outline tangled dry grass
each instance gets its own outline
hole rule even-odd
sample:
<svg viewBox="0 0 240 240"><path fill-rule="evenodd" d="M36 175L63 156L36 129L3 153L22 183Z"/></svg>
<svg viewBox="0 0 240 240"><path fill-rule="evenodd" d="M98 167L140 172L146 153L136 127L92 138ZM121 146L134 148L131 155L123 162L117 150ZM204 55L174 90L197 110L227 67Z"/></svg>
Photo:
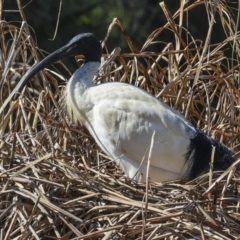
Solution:
<svg viewBox="0 0 240 240"><path fill-rule="evenodd" d="M65 75L72 75L62 63L55 64L55 69L45 69L40 75L35 77L16 102L10 101L16 84L33 64L39 61L38 56L44 53L36 45L30 34L22 11L23 22L20 28L8 22L0 21L1 46L0 59L1 64L0 101L1 122L0 155L0 239L217 239L239 239L240 234L239 183L238 161L223 173L209 173L187 183L173 182L162 183L138 184L126 179L114 163L102 153L86 130L81 125L72 125L62 107L62 98L65 85ZM177 13L172 17L164 3L160 4L167 18L167 24L150 34L139 52L124 31L119 21L115 18L109 29L108 36L116 24L122 31L132 52L119 54L115 60L110 62L97 78L97 82L119 80L141 87L184 114L196 127L200 128L232 149L237 160L239 149L239 59L240 55L239 38L231 13L223 1L205 1L209 15L210 28L205 43L195 39L181 25L184 14L193 7L197 7L205 2L199 0L187 6L182 5ZM219 13L226 35L226 40L213 46L209 42L214 15ZM160 43L155 41L163 31L172 31L175 37L172 43ZM151 44L159 44L160 53L146 51ZM224 50L226 46L231 46L233 54L231 60L226 56ZM214 14L214 3L218 4ZM188 43L184 37L187 33Z"/></svg>

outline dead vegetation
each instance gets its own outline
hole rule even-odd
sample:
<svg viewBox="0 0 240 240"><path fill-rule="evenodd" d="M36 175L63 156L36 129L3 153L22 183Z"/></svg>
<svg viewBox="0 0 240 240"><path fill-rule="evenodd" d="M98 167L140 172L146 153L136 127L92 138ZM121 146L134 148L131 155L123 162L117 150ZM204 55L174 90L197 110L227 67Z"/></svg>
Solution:
<svg viewBox="0 0 240 240"><path fill-rule="evenodd" d="M39 61L38 57L43 53L36 45L28 30L22 10L23 23L20 28L8 22L0 21L1 48L0 57L1 68L0 95L1 130L0 147L0 239L240 239L239 182L238 161L229 169L223 173L206 174L191 182L183 184L178 182L152 183L146 188L145 184L138 184L126 179L110 159L102 153L87 131L83 127L74 125L69 121L62 106L62 98L65 85L65 76L69 77L70 73L61 63L55 64L55 68L45 70L34 78L16 102L11 101L14 91L14 87L33 64ZM118 79L123 82L127 82L143 88L182 113L195 125L232 149L237 160L239 149L239 108L240 104L239 83L239 34L230 11L224 1L197 1L189 5L182 5L177 13L172 16L164 3L159 4L167 18L167 24L151 33L139 52L134 45L134 40L130 39L124 31L119 20L114 19L109 28L109 37L112 28L119 26L132 52L119 54L115 60L110 62L97 79L98 83ZM205 4L209 17L209 32L205 42L193 38L182 25L184 13L201 4ZM219 14L226 34L226 40L213 46L209 43L215 14ZM175 37L172 43L164 43L155 42L163 31L172 31ZM159 44L159 52L148 52L148 47L152 44ZM227 45L232 47L232 58L227 57L224 51Z"/></svg>

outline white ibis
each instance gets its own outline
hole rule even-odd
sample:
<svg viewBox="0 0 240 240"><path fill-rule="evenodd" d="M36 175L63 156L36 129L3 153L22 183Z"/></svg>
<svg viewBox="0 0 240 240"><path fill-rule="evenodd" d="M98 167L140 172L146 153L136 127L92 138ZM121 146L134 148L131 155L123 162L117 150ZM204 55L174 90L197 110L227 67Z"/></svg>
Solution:
<svg viewBox="0 0 240 240"><path fill-rule="evenodd" d="M95 85L92 80L100 65L100 59L102 51L99 40L92 33L84 33L76 36L67 44L54 52L44 59L38 64L32 68L22 82L18 90L19 93L27 82L38 72L53 63L67 57L80 54L85 56L85 62L73 75L70 79L66 87L66 104L69 115L73 116L73 120L78 121L86 127L97 143L100 148L110 157L117 162L129 178L145 181L147 168L148 154L152 140L151 153L151 158L148 175L152 181L162 181L180 179L188 180L193 179L202 173L208 171L213 145L215 149L213 170L224 170L230 166L234 161L229 150L224 146L202 132L194 128L188 120L178 112L149 94L145 91L129 84L116 82Z"/></svg>

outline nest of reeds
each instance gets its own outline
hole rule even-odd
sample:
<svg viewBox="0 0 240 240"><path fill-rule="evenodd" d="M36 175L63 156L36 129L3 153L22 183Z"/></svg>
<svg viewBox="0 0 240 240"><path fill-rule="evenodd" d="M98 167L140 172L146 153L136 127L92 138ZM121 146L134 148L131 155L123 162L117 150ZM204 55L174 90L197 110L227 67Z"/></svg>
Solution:
<svg viewBox="0 0 240 240"><path fill-rule="evenodd" d="M65 75L72 75L62 63L55 64L53 69L45 69L24 89L18 101L11 101L15 86L43 53L37 46L30 34L24 18L24 14L20 8L23 19L21 28L1 20L1 50L0 54L1 70L1 81L0 118L1 122L0 155L0 239L240 239L239 183L238 160L225 172L207 173L188 183L175 182L140 184L127 179L112 160L103 154L85 128L79 125L73 125L64 110L62 102L63 91L66 84ZM173 17L163 3L160 4L167 18L167 24L150 34L140 51L135 48L134 43L124 31L119 20L115 19L110 26L104 45L114 26L119 26L132 52L118 54L114 61L110 61L96 79L98 83L116 80L131 83L146 90L182 113L195 125L229 147L235 154L236 160L239 152L239 56L239 34L235 31L236 27L230 12L223 2L217 2L216 12L212 11L214 3L208 2L209 24L209 32L205 42L191 38L191 34L177 24L188 9L196 7L205 1L198 1L187 7L183 5ZM226 40L213 46L209 42L215 14L219 14L226 34ZM163 31L174 31L175 37L172 43L166 43L161 52L148 52L147 49ZM225 56L224 49L227 45L231 46L233 54L231 59ZM187 43L182 37L184 30L191 39Z"/></svg>

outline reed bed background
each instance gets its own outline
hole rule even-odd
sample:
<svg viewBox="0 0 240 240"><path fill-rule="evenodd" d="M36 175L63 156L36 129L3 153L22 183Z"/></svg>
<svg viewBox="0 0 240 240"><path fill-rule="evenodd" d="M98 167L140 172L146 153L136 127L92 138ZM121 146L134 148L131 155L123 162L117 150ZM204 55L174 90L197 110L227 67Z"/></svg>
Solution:
<svg viewBox="0 0 240 240"><path fill-rule="evenodd" d="M180 9L172 16L164 3L159 3L167 19L166 25L160 27L150 34L140 51L135 47L134 40L127 35L118 19L113 19L105 38L102 43L106 53L103 57L103 61L108 57L107 40L113 28L118 27L124 36L131 52L114 54L115 60L108 62L96 78L96 84L118 80L141 87L179 111L195 125L229 147L234 153L236 161L226 172L207 173L188 183L175 182L142 184L128 180L110 158L103 154L85 128L77 124L73 124L65 113L64 102L64 90L67 79L72 75L63 63L56 63L53 68L42 71L25 89L18 101L11 101L14 92L14 88L28 70L46 53L39 48L31 35L21 5L19 8L22 19L21 27L9 22L1 20L0 42L1 46L0 57L1 76L0 87L0 212L0 239L220 239L240 239L239 183L238 158L240 148L239 127L239 111L240 103L239 84L240 52L237 25L225 1L199 1L186 6L182 4ZM190 33L180 25L186 12L205 3L209 18L209 31L205 42L193 38ZM218 44L211 45L211 36L215 15L219 15L227 38ZM158 41L163 31L172 31L175 37L172 42L165 43ZM148 52L150 44L159 44L160 52ZM228 57L225 53L225 48L231 48L232 56ZM77 61L81 62L81 58L77 57Z"/></svg>

